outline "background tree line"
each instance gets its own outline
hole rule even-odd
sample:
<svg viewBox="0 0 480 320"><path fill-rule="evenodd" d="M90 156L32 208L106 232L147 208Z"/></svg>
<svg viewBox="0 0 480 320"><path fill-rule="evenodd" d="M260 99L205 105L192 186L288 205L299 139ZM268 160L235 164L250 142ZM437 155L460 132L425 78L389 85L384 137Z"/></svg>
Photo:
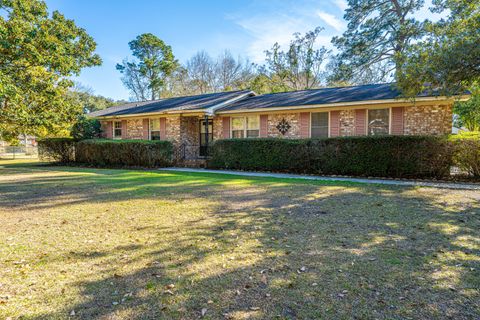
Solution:
<svg viewBox="0 0 480 320"><path fill-rule="evenodd" d="M159 98L237 90L251 89L259 93L265 93L315 88L326 84L326 75L323 69L330 53L324 46L318 48L316 41L322 29L318 27L315 31L308 32L304 35L294 34L291 43L285 51L276 43L266 54L265 64L259 65L252 63L246 58L234 57L229 50L225 50L214 59L204 50L197 52L182 65L173 56L172 48L164 43L161 39L150 33L140 35L129 43L133 58L127 58L117 65L117 70L121 71L123 84L130 91L132 100L152 100Z"/></svg>

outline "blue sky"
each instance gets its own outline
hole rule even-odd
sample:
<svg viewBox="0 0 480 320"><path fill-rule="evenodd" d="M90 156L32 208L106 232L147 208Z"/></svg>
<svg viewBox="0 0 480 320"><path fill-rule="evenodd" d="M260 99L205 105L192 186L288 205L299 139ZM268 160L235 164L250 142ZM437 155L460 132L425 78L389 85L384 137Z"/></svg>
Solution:
<svg viewBox="0 0 480 320"><path fill-rule="evenodd" d="M325 28L319 39L319 45L331 46L330 41L332 36L341 34L346 28L346 23L343 19L343 12L346 7L346 0L204 0L149 1L145 0L128 1L124 0L109 1L105 0L46 0L49 10L60 10L67 18L74 19L77 25L87 30L97 43L97 51L103 59L102 66L83 70L78 80L84 85L93 89L95 93L116 99L128 99L129 93L122 85L119 73L114 66L130 55L128 43L138 35L149 32L154 34L172 46L175 57L183 63L199 50L205 50L214 57L227 48L234 54L249 58L252 62L261 63L264 57L264 51L270 48L276 42L286 46L294 32L305 32L320 26Z"/></svg>

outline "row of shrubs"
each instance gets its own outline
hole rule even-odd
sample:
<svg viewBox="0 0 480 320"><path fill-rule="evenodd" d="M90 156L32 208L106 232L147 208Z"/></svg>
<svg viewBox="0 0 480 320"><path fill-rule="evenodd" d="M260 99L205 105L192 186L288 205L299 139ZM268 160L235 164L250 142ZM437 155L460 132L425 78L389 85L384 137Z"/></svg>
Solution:
<svg viewBox="0 0 480 320"><path fill-rule="evenodd" d="M478 136L466 136L437 137L433 136L382 136L348 137L321 139L283 139L273 138L220 140L215 142L210 150L211 157L207 163L210 168L243 170L287 172L317 174L385 177L400 178L447 178L453 165L475 177L480 177L480 140ZM39 142L39 150L41 158L49 158L63 163L74 162L102 166L133 166L152 167L169 166L173 164L173 144L167 141L117 140L93 139L80 141L61 138L63 139L47 139Z"/></svg>
<svg viewBox="0 0 480 320"><path fill-rule="evenodd" d="M290 172L316 174L366 176L402 178L444 178L450 175L451 166L456 166L474 176L480 177L480 140L476 138L456 138L425 136L369 136L365 137L348 137L321 139L300 139L296 140L268 138L254 139L233 139L216 141L211 150L211 158L208 164L210 168L244 170Z"/></svg>
<svg viewBox="0 0 480 320"><path fill-rule="evenodd" d="M160 167L172 165L173 151L173 147L170 141L126 140L90 139L78 141L74 139L66 138L56 138L39 141L39 154L42 159L52 159L58 162L69 163L73 162L101 166L127 166Z"/></svg>

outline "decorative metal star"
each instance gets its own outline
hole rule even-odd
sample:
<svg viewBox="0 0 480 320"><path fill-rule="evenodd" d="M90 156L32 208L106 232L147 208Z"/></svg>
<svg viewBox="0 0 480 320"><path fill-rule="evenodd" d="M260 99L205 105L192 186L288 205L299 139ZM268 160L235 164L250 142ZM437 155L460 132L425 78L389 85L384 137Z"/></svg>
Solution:
<svg viewBox="0 0 480 320"><path fill-rule="evenodd" d="M283 118L277 125L276 127L282 135L285 135L291 127L291 125Z"/></svg>

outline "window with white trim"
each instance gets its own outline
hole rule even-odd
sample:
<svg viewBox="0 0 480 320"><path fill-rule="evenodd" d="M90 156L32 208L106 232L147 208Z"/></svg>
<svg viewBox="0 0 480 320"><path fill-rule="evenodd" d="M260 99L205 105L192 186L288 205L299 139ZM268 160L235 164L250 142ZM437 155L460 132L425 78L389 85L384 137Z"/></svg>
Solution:
<svg viewBox="0 0 480 320"><path fill-rule="evenodd" d="M319 137L328 137L329 133L329 112L314 112L316 113L311 113L311 136L312 138Z"/></svg>
<svg viewBox="0 0 480 320"><path fill-rule="evenodd" d="M368 135L388 135L390 128L390 111L389 107L384 109L368 109Z"/></svg>
<svg viewBox="0 0 480 320"><path fill-rule="evenodd" d="M160 132L160 119L150 119L150 140L159 140L161 139Z"/></svg>
<svg viewBox="0 0 480 320"><path fill-rule="evenodd" d="M259 116L247 116L245 117L232 117L231 129L231 133L232 138L254 138L259 137L260 123Z"/></svg>
<svg viewBox="0 0 480 320"><path fill-rule="evenodd" d="M122 137L122 122L120 121L114 121L113 124L113 138L114 138L118 139Z"/></svg>

